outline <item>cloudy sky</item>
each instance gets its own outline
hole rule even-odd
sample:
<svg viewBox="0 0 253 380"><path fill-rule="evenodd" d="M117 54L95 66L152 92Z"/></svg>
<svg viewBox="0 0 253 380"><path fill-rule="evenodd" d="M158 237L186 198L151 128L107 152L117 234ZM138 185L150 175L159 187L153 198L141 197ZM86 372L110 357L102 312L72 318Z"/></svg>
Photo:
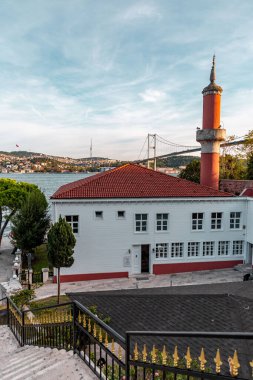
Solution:
<svg viewBox="0 0 253 380"><path fill-rule="evenodd" d="M223 87L222 106L222 122L229 135L242 136L253 128L253 29L252 24L253 0L190 0L0 0L0 150L12 151L18 143L19 149L73 157L88 157L91 137L93 141L93 155L122 159L137 159L148 132L155 133L171 141L185 145L195 145L196 126L201 126L202 112L202 90L209 82L212 54L216 53L217 71L217 83ZM166 153L166 145L158 149L158 153Z"/></svg>

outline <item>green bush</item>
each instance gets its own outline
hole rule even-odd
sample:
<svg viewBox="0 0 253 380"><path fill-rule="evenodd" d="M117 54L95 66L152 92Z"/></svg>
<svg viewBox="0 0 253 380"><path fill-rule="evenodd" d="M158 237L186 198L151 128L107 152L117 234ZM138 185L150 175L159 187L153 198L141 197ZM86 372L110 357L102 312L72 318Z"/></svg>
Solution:
<svg viewBox="0 0 253 380"><path fill-rule="evenodd" d="M12 301L13 301L18 308L22 308L25 305L29 304L30 301L35 297L35 293L33 289L27 290L29 289L23 289L11 296Z"/></svg>

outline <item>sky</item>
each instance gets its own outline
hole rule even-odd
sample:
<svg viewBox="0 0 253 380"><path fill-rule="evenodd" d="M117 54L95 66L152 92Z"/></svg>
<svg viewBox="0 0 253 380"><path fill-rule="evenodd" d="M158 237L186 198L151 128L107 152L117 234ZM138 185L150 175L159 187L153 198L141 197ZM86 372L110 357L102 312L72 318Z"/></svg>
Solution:
<svg viewBox="0 0 253 380"><path fill-rule="evenodd" d="M216 55L216 82L223 87L221 121L228 135L244 136L253 126L253 29L252 24L253 0L140 0L0 0L0 151L24 150L77 158L88 157L91 138L93 147L93 155L124 160L143 159L147 151L141 149L148 133L156 134L175 143L185 145L198 145L195 140L196 128L202 126L202 89L208 85L213 53ZM158 154L166 154L168 146L159 144Z"/></svg>

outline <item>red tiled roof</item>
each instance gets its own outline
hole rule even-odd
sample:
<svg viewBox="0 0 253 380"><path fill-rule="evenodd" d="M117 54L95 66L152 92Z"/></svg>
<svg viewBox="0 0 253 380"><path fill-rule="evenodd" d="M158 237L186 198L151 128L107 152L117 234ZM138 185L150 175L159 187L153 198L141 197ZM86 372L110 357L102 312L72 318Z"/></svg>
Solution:
<svg viewBox="0 0 253 380"><path fill-rule="evenodd" d="M62 186L53 194L52 199L71 199L94 198L156 198L179 197L232 197L233 194L220 191L185 180L171 176L134 164L126 164L126 165L86 178Z"/></svg>

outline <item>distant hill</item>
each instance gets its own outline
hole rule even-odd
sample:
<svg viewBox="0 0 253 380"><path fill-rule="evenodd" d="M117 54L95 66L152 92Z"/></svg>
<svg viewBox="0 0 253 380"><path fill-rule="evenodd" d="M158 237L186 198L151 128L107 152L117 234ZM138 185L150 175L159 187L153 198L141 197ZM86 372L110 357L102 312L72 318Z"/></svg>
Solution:
<svg viewBox="0 0 253 380"><path fill-rule="evenodd" d="M25 151L13 151L9 152L5 151L0 151L0 154L16 156L21 157L28 157L32 155L43 155L40 153L31 152Z"/></svg>
<svg viewBox="0 0 253 380"><path fill-rule="evenodd" d="M185 166L194 160L200 160L200 157L198 156L171 156L173 157L169 157L163 160L159 160L159 166L165 166L174 168L182 166Z"/></svg>

